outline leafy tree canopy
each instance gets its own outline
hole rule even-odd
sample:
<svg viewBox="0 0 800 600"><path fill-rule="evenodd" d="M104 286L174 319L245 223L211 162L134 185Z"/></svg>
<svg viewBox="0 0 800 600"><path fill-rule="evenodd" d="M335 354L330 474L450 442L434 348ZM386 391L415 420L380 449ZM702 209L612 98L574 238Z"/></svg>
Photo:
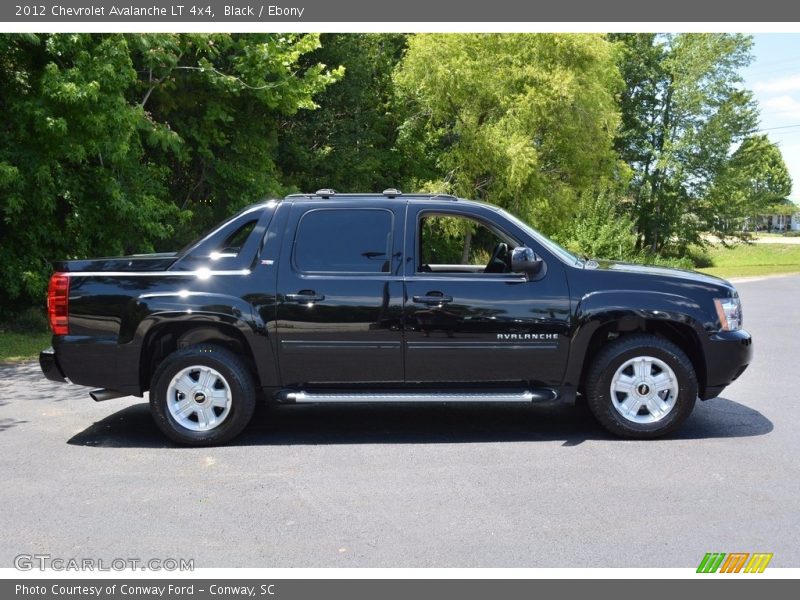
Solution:
<svg viewBox="0 0 800 600"><path fill-rule="evenodd" d="M172 246L247 203L282 188L275 169L276 125L281 117L315 107L314 97L342 74L321 64L300 64L302 57L319 47L318 36L290 34L205 35L193 34L28 34L0 36L0 106L5 117L0 144L0 270L4 306L42 295L51 259L151 250L169 238Z"/></svg>
<svg viewBox="0 0 800 600"><path fill-rule="evenodd" d="M752 38L739 34L620 34L610 36L618 45L620 70L625 80L625 90L621 96L622 125L615 144L621 157L632 167L634 174L630 190L634 200L631 213L635 222L639 247L655 253L669 251L680 253L691 243L699 243L707 223L703 213L714 212L707 202L707 194L728 166L731 148L757 126L757 112L751 93L743 88L739 70L750 62Z"/></svg>
<svg viewBox="0 0 800 600"><path fill-rule="evenodd" d="M571 216L580 194L594 188L599 181L620 177L620 166L612 145L620 118L615 96L622 84L616 64L613 46L601 35L519 34L412 35L406 56L394 77L407 115L400 146L424 156L435 166L437 177L423 184L429 188L484 200L509 208L546 232L554 232Z"/></svg>

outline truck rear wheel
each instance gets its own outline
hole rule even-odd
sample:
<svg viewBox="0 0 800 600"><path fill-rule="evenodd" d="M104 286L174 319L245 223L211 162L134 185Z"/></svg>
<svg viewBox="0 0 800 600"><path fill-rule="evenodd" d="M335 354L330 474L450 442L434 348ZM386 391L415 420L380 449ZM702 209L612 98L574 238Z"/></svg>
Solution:
<svg viewBox="0 0 800 600"><path fill-rule="evenodd" d="M172 353L163 361L154 374L150 392L150 408L157 425L168 438L180 444L195 446L204 446L224 444L239 434L250 421L255 408L256 394L252 376L244 362L234 354L226 349L215 345L203 344L185 348Z"/></svg>
<svg viewBox="0 0 800 600"><path fill-rule="evenodd" d="M588 406L595 417L606 429L617 435L634 438L653 438L668 434L680 426L692 411L698 394L698 384L694 367L685 353L672 342L654 335L639 334L619 338L602 349L595 358L586 377L586 393Z"/></svg>

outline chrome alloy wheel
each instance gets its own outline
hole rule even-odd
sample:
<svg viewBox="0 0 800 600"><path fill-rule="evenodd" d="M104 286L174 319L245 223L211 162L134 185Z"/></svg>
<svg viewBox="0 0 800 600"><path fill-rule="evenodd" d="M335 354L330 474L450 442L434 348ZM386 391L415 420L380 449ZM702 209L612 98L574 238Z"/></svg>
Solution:
<svg viewBox="0 0 800 600"><path fill-rule="evenodd" d="M229 384L219 372L212 368L200 365L187 367L179 371L171 380L167 390L167 406L170 414L179 425L193 431L208 431L216 428L230 415L231 403L231 393Z"/></svg>
<svg viewBox="0 0 800 600"><path fill-rule="evenodd" d="M646 424L659 422L668 415L675 405L679 390L678 380L673 370L662 360L649 356L639 356L626 361L617 369L611 380L610 391L612 403L617 412L630 422Z"/></svg>

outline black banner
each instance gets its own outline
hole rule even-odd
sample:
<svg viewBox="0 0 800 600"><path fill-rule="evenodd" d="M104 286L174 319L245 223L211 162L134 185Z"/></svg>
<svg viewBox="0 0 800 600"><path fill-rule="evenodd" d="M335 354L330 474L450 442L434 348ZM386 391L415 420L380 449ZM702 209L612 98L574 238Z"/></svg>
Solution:
<svg viewBox="0 0 800 600"><path fill-rule="evenodd" d="M509 600L560 597L600 597L623 594L627 597L642 596L652 600L668 600L698 592L723 596L728 599L751 598L756 594L763 595L766 591L787 592L793 580L722 579L712 576L701 580L519 580L352 580L343 579L295 580L170 580L166 579L134 580L117 579L7 580L0 582L0 598L19 600L87 600L93 598L103 600L206 600L258 598L262 600L329 600L365 598L387 600L441 600L448 597L463 600L484 600L488 598Z"/></svg>
<svg viewBox="0 0 800 600"><path fill-rule="evenodd" d="M788 22L800 20L800 4L778 0L762 0L756 3L733 0L723 3L707 0L673 0L669 2L642 2L638 0L568 0L557 2L506 0L463 0L457 1L406 0L402 2L377 2L373 0L266 0L200 0L196 3L179 0L39 0L35 2L14 2L0 5L0 18L7 23L98 22L170 22L209 23L232 22L257 23L284 22L477 22L529 22Z"/></svg>

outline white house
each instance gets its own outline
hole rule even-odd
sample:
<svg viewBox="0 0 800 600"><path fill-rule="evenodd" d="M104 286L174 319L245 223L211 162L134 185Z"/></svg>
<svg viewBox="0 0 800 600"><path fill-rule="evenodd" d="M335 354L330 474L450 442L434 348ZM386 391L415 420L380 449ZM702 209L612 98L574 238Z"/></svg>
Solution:
<svg viewBox="0 0 800 600"><path fill-rule="evenodd" d="M771 232L800 231L800 206L796 206L797 210L792 214L788 215L778 214L769 214L758 217L757 222L757 230Z"/></svg>

